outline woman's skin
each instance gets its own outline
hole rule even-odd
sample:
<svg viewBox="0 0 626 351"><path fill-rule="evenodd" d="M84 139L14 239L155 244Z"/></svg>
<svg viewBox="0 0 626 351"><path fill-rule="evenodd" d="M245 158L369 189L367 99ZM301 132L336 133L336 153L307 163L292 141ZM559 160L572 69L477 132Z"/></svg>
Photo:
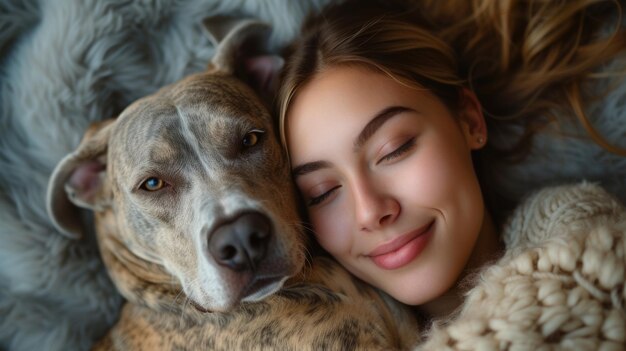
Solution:
<svg viewBox="0 0 626 351"><path fill-rule="evenodd" d="M498 239L485 207L472 162L471 151L482 148L486 142L487 131L480 106L473 94L466 90L461 95L460 112L455 115L434 95L427 91L411 88L374 69L354 65L348 66L328 67L299 89L288 110L286 126L288 148L295 180L308 209L309 219L320 244L353 274L367 282L382 289L403 303L420 306L423 311L433 316L446 315L461 302L460 293L455 286L467 271L481 266L498 252Z"/></svg>

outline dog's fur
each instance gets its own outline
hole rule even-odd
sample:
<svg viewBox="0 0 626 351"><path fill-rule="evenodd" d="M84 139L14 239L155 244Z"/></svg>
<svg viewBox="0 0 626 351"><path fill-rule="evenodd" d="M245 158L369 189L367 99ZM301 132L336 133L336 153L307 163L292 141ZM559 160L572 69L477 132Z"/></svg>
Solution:
<svg viewBox="0 0 626 351"><path fill-rule="evenodd" d="M410 346L418 335L416 323L409 310L352 277L331 259L315 258L305 266L305 238L301 230L287 162L274 134L271 116L253 90L236 77L242 45L266 31L258 21L226 22L226 27L212 32L219 46L208 71L188 77L132 104L116 119L103 122L87 132L77 150L62 160L51 177L48 197L49 211L55 224L70 236L86 235L79 207L91 210L95 213L96 233L102 257L113 281L127 301L117 324L95 348L100 349L238 349L261 348L297 349L404 348ZM158 191L148 191L144 182L151 177L163 179L167 185ZM226 252L214 249L225 241Z"/></svg>

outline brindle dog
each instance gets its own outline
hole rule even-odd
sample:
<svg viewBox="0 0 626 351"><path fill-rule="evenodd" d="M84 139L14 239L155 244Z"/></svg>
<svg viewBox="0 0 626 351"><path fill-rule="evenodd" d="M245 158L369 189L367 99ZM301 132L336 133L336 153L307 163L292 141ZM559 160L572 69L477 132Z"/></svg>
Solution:
<svg viewBox="0 0 626 351"><path fill-rule="evenodd" d="M113 281L126 300L117 323L94 349L139 350L200 350L271 349L290 350L403 349L414 343L418 334L415 321L408 310L374 289L353 278L334 261L324 258L305 259L306 241L300 223L288 163L274 133L272 119L265 105L250 87L237 77L238 67L267 67L267 63L240 65L243 42L257 41L268 28L259 22L249 20L236 22L214 21L213 35L218 45L208 71L190 76L132 104L118 118L103 122L88 131L78 148L59 163L50 180L48 206L51 217L60 230L76 239L84 232L79 208L94 211L97 238L102 258Z"/></svg>

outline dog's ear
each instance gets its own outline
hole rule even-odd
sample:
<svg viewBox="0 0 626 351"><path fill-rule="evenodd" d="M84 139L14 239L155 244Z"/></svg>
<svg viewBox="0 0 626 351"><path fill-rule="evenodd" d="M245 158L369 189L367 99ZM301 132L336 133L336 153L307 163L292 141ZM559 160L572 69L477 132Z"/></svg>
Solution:
<svg viewBox="0 0 626 351"><path fill-rule="evenodd" d="M81 208L96 210L103 206L100 195L103 190L106 162L106 153L110 135L116 119L110 119L92 125L86 133L77 149L62 159L55 168L49 180L47 192L47 210L52 222L59 231L69 237L75 239L82 237L85 230L82 220Z"/></svg>
<svg viewBox="0 0 626 351"><path fill-rule="evenodd" d="M263 98L267 98L273 95L278 87L278 77L284 64L283 58L278 55L268 53L268 40L272 28L267 24L257 20L219 16L204 19L203 22L206 33L216 49L213 57L209 66L210 70L221 72L237 76L248 84Z"/></svg>

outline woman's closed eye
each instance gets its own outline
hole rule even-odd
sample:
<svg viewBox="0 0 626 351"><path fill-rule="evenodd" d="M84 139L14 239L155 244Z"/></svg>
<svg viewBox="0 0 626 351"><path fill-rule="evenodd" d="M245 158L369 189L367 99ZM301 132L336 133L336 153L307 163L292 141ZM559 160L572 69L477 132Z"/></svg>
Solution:
<svg viewBox="0 0 626 351"><path fill-rule="evenodd" d="M320 204L330 197L335 191L341 187L341 185L337 185L325 191L320 195L314 196L309 199L308 204L309 207L315 206Z"/></svg>
<svg viewBox="0 0 626 351"><path fill-rule="evenodd" d="M407 141L399 147L380 158L376 163L378 165L379 163L389 161L398 157L402 155L406 152L412 149L416 144L416 137L412 137Z"/></svg>

